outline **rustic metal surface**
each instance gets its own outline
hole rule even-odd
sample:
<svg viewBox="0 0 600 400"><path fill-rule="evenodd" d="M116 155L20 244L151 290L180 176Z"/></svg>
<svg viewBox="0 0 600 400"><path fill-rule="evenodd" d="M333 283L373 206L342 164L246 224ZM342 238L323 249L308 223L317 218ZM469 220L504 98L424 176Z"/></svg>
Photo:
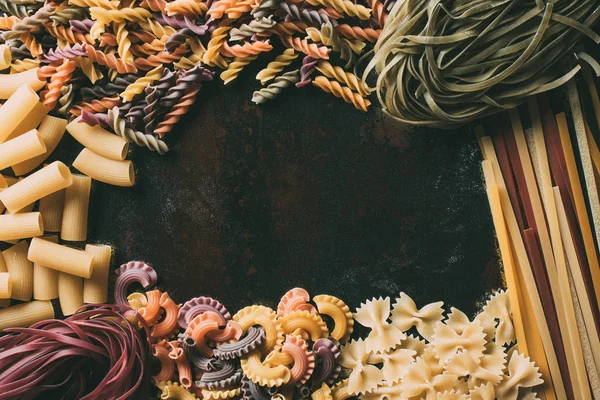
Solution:
<svg viewBox="0 0 600 400"><path fill-rule="evenodd" d="M501 286L491 219L480 173L480 154L474 136L468 130L447 131L407 128L391 122L375 111L365 114L314 88L290 91L272 103L258 108L248 101L255 83L249 79L230 88L206 87L191 114L168 139L172 151L164 158L139 148L131 153L137 169L137 185L133 188L116 188L94 182L91 205L90 242L108 242L116 245L115 265L135 258L149 261L159 273L159 286L180 302L197 295L215 296L233 310L252 303L275 305L285 290L302 285L312 294L329 293L345 299L353 308L369 296L393 296L404 290L420 303L440 300L471 313L486 293ZM79 146L67 135L55 158L72 161Z"/></svg>

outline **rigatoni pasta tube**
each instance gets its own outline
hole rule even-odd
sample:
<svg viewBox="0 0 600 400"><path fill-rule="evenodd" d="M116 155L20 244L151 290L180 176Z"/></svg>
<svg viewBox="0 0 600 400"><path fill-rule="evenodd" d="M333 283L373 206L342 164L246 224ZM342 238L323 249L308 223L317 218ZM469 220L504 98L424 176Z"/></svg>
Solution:
<svg viewBox="0 0 600 400"><path fill-rule="evenodd" d="M18 93L19 89L23 86L29 87L33 91L37 91L44 87L45 82L39 80L37 76L38 68L34 68L23 72L7 75L0 75L0 99L9 99ZM6 107L6 102L5 104L2 108Z"/></svg>
<svg viewBox="0 0 600 400"><path fill-rule="evenodd" d="M86 303L104 303L107 301L108 281L112 250L111 246L105 245L88 245L85 246L85 251L93 255L93 269L91 277L83 280L83 301Z"/></svg>
<svg viewBox="0 0 600 400"><path fill-rule="evenodd" d="M39 238L33 238L28 253L28 259L33 262L38 263L52 269L85 278L90 278L92 271L92 263L93 255L82 250L58 244Z"/></svg>
<svg viewBox="0 0 600 400"><path fill-rule="evenodd" d="M48 232L60 232L62 225L62 218L64 206L65 189L53 193L40 199L39 210L43 218L44 230Z"/></svg>
<svg viewBox="0 0 600 400"><path fill-rule="evenodd" d="M112 160L97 154L86 148L81 152L73 163L73 167L94 179L105 183L117 186L132 186L135 182L135 173L133 164L130 160L124 161L120 161Z"/></svg>
<svg viewBox="0 0 600 400"><path fill-rule="evenodd" d="M83 305L83 278L60 272L58 278L58 287L59 299L62 313L66 316L74 314L77 310L77 309Z"/></svg>
<svg viewBox="0 0 600 400"><path fill-rule="evenodd" d="M5 263L4 258L1 252L0 253L0 273L8 273L8 270ZM10 303L10 299L0 299L0 308L7 307L8 307Z"/></svg>
<svg viewBox="0 0 600 400"><path fill-rule="evenodd" d="M4 103L0 109L0 143L6 141L16 127L25 120L27 116L39 102L39 98L33 89L26 85L23 85L15 92L13 96ZM2 86L2 81L6 75L0 75L0 96L1 98Z"/></svg>
<svg viewBox="0 0 600 400"><path fill-rule="evenodd" d="M40 155L46 152L46 147L42 139L37 130L33 129L15 138L0 144L0 170L7 168Z"/></svg>
<svg viewBox="0 0 600 400"><path fill-rule="evenodd" d="M33 290L33 264L27 259L28 246L26 241L22 241L17 244L4 251L2 254L8 271L11 275L12 286L12 293L11 298L16 300L25 301L31 301Z"/></svg>
<svg viewBox="0 0 600 400"><path fill-rule="evenodd" d="M38 263L34 263L33 268L33 298L36 300L49 300L58 298L58 271L46 267ZM42 237L42 239L47 240L53 243L57 243L58 239L57 235L47 235Z"/></svg>
<svg viewBox="0 0 600 400"><path fill-rule="evenodd" d="M11 51L9 46L5 44L1 45L0 46L0 70L4 70L9 68L12 60L12 56Z"/></svg>
<svg viewBox="0 0 600 400"><path fill-rule="evenodd" d="M78 118L69 123L66 128L69 133L80 143L85 147L97 154L110 159L121 161L125 159L129 148L129 144L125 139L110 132L97 125L91 126L83 122Z"/></svg>
<svg viewBox="0 0 600 400"><path fill-rule="evenodd" d="M57 191L66 188L72 184L72 175L68 168L61 161L56 161L49 165L23 179L7 189L0 192L0 199L11 213L16 213L21 209L37 200Z"/></svg>
<svg viewBox="0 0 600 400"><path fill-rule="evenodd" d="M73 184L65 189L65 197L62 218L61 239L69 241L85 241L87 237L87 231L88 213L91 185L91 178L85 175L73 174Z"/></svg>
<svg viewBox="0 0 600 400"><path fill-rule="evenodd" d="M3 332L6 328L21 327L28 327L33 324L48 319L53 319L55 316L53 307L50 301L33 301L31 302L17 305L9 307L0 311L0 332Z"/></svg>
<svg viewBox="0 0 600 400"><path fill-rule="evenodd" d="M42 216L39 212L27 212L29 213L8 214L0 215L0 241L5 241L18 239L29 238L42 235L44 231Z"/></svg>
<svg viewBox="0 0 600 400"><path fill-rule="evenodd" d="M14 173L18 176L25 175L42 164L55 149L62 138L64 134L67 123L66 119L50 116L45 116L41 122L37 130L46 148L45 152L28 160L12 166Z"/></svg>
<svg viewBox="0 0 600 400"><path fill-rule="evenodd" d="M48 115L49 110L43 103L38 102L33 108L27 115L23 121L13 129L12 133L5 139L6 141L14 138L22 134L38 127L44 118Z"/></svg>
<svg viewBox="0 0 600 400"><path fill-rule="evenodd" d="M0 299L10 299L12 291L12 283L10 278L10 274L6 272L0 272Z"/></svg>

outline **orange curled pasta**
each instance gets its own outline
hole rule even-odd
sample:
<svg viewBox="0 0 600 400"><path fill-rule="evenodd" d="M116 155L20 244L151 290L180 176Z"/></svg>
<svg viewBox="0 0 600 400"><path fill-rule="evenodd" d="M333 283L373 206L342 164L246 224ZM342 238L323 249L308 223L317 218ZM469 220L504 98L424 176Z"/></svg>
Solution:
<svg viewBox="0 0 600 400"><path fill-rule="evenodd" d="M104 47L105 46L109 46L116 47L118 43L115 35L111 33L103 33L100 37L100 46Z"/></svg>
<svg viewBox="0 0 600 400"><path fill-rule="evenodd" d="M112 54L106 54L101 51L97 50L92 46L88 44L86 48L88 52L88 58L92 61L115 70L120 74L131 73L137 73L137 68L135 64L128 63Z"/></svg>
<svg viewBox="0 0 600 400"><path fill-rule="evenodd" d="M383 28L386 22L388 16L385 10L385 8L384 3L380 0L369 0L368 2L372 10L373 16L377 21L379 26Z"/></svg>
<svg viewBox="0 0 600 400"><path fill-rule="evenodd" d="M164 41L157 39L153 39L150 43L136 44L131 47L131 51L134 55L139 56L145 55L147 56L156 54L164 50L165 45Z"/></svg>
<svg viewBox="0 0 600 400"><path fill-rule="evenodd" d="M290 312L300 310L304 310L312 312L316 312L315 307L308 303L310 299L310 295L305 289L301 288L293 288L284 294L279 303L277 309L277 314L279 317Z"/></svg>
<svg viewBox="0 0 600 400"><path fill-rule="evenodd" d="M146 293L147 301L147 305L139 309L138 312L144 319L148 325L154 325L159 317L161 292L158 290L153 290Z"/></svg>
<svg viewBox="0 0 600 400"><path fill-rule="evenodd" d="M368 41L372 43L376 42L379 37L381 33L381 30L377 30L370 28L365 28L358 26L351 26L347 24L341 24L335 27L336 31L341 35L349 39L352 39Z"/></svg>
<svg viewBox="0 0 600 400"><path fill-rule="evenodd" d="M217 347L222 344L234 342L239 340L243 334L243 330L239 323L229 320L224 330L216 330L207 332L206 337L216 343Z"/></svg>
<svg viewBox="0 0 600 400"><path fill-rule="evenodd" d="M55 26L51 24L46 24L45 26L49 34L53 36L59 40L71 45L79 43L84 43L93 44L94 42L89 34L84 34L80 32L73 31L71 28L60 25Z"/></svg>
<svg viewBox="0 0 600 400"><path fill-rule="evenodd" d="M265 41L247 42L242 45L238 44L231 46L226 42L223 43L221 50L222 54L227 57L236 57L243 58L269 51L273 48L269 41Z"/></svg>
<svg viewBox="0 0 600 400"><path fill-rule="evenodd" d="M32 55L32 56L36 57L40 56L43 52L42 46L41 45L34 36L27 34L21 34L19 39L24 43L26 47Z"/></svg>
<svg viewBox="0 0 600 400"><path fill-rule="evenodd" d="M56 66L50 65L40 67L37 71L37 76L39 80L43 81L50 77L54 74L56 73Z"/></svg>
<svg viewBox="0 0 600 400"><path fill-rule="evenodd" d="M182 386L188 389L193 385L192 374L191 366L185 353L179 346L177 341L168 342L172 350L169 353L169 358L175 361L180 382Z"/></svg>
<svg viewBox="0 0 600 400"><path fill-rule="evenodd" d="M164 13L165 11L166 1L164 0L145 0L144 2L146 6L146 7L155 12L159 12Z"/></svg>
<svg viewBox="0 0 600 400"><path fill-rule="evenodd" d="M229 19L236 19L240 18L243 14L248 13L255 7L259 4L257 0L239 0L241 1L236 1L233 5L226 10L226 13Z"/></svg>
<svg viewBox="0 0 600 400"><path fill-rule="evenodd" d="M14 24L21 21L21 19L15 16L10 16L6 14L4 14L4 15L0 17L0 30L11 30Z"/></svg>
<svg viewBox="0 0 600 400"><path fill-rule="evenodd" d="M196 350L205 357L212 357L213 353L213 349L207 345L205 337L208 333L219 329L219 325L221 322L221 317L213 312L205 312L195 317L190 321L186 330L186 334L194 339L196 343Z"/></svg>
<svg viewBox="0 0 600 400"><path fill-rule="evenodd" d="M321 59L329 59L329 54L332 50L324 46L320 46L314 43L309 43L306 39L302 39L298 37L294 37L287 35L282 35L281 39L284 44L285 45L314 58Z"/></svg>
<svg viewBox="0 0 600 400"><path fill-rule="evenodd" d="M121 101L120 97L118 95L101 99L90 102L84 102L77 104L72 107L70 111L72 115L76 116L80 115L82 111L87 111L93 113L103 113L112 108L119 105Z"/></svg>
<svg viewBox="0 0 600 400"><path fill-rule="evenodd" d="M77 64L71 60L65 59L61 65L56 69L56 73L51 76L50 81L47 86L47 91L44 97L43 104L51 110L54 109L61 94L61 88L69 82Z"/></svg>
<svg viewBox="0 0 600 400"><path fill-rule="evenodd" d="M222 18L226 11L228 9L234 4L236 0L218 0L213 4L206 14L211 18L216 20Z"/></svg>
<svg viewBox="0 0 600 400"><path fill-rule="evenodd" d="M175 372L175 364L173 360L169 356L169 351L164 345L159 343L160 344L152 344L152 354L160 361L161 367L160 372L156 375L152 377L155 382L160 382L170 380L173 376Z"/></svg>
<svg viewBox="0 0 600 400"><path fill-rule="evenodd" d="M160 306L164 311L164 319L152 327L151 336L154 338L167 336L173 332L177 326L177 318L179 311L179 307L169 296L167 292L161 294L160 302Z"/></svg>

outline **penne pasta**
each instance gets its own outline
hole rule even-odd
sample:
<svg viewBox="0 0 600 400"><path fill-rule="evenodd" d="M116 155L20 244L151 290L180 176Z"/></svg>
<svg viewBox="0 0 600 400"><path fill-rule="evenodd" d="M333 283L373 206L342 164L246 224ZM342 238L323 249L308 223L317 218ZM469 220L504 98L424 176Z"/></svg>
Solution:
<svg viewBox="0 0 600 400"><path fill-rule="evenodd" d="M24 133L29 131L38 127L42 121L47 115L50 110L39 101L31 110L23 120L23 121L16 126L12 131L12 133L4 140L9 140L21 135Z"/></svg>
<svg viewBox="0 0 600 400"><path fill-rule="evenodd" d="M58 287L59 299L61 310L64 316L68 316L74 314L77 310L77 309L83 305L83 279L79 277L61 272L58 273Z"/></svg>
<svg viewBox="0 0 600 400"><path fill-rule="evenodd" d="M88 245L85 246L85 251L93 255L93 261L92 274L90 278L83 281L83 301L86 303L104 303L107 301L108 285L108 281L112 251L111 246L105 245Z"/></svg>
<svg viewBox="0 0 600 400"><path fill-rule="evenodd" d="M48 319L53 319L55 316L53 307L51 301L33 301L31 302L17 305L9 307L0 311L0 332L3 332L6 328L21 327L28 327L34 323Z"/></svg>
<svg viewBox="0 0 600 400"><path fill-rule="evenodd" d="M0 109L0 143L2 143L8 139L16 128L26 119L28 114L39 104L39 98L33 89L26 85L24 85L18 88L13 96L4 103ZM6 79L7 75L0 75L0 98L2 98L2 90L3 80Z"/></svg>
<svg viewBox="0 0 600 400"><path fill-rule="evenodd" d="M0 252L0 273L8 273L8 270L3 257L2 252ZM10 299L0 299L0 308L8 307L10 304Z"/></svg>
<svg viewBox="0 0 600 400"><path fill-rule="evenodd" d="M90 278L92 270L92 262L93 258L92 254L86 252L79 249L57 244L40 238L33 238L28 253L28 259L34 263L38 263L52 269L84 278Z"/></svg>
<svg viewBox="0 0 600 400"><path fill-rule="evenodd" d="M12 285L10 277L10 274L7 272L0 272L0 299L10 299L12 291Z"/></svg>
<svg viewBox="0 0 600 400"><path fill-rule="evenodd" d="M5 70L9 68L11 64L12 58L12 54L9 46L5 44L1 44L3 45L0 45L0 70Z"/></svg>
<svg viewBox="0 0 600 400"><path fill-rule="evenodd" d="M97 154L110 159L120 161L124 160L127 154L129 148L129 144L125 139L110 132L97 125L91 126L83 122L78 118L69 123L66 128L69 133L80 143L85 147Z"/></svg>
<svg viewBox="0 0 600 400"><path fill-rule="evenodd" d="M94 179L105 183L117 186L133 186L135 182L135 173L133 164L130 160L122 161L118 161L107 158L97 154L86 148L81 152L73 163L73 167Z"/></svg>
<svg viewBox="0 0 600 400"><path fill-rule="evenodd" d="M34 92L44 88L45 82L39 80L37 76L38 68L34 68L27 71L8 75L0 75L0 99L9 99L19 94L19 90L23 87L29 87ZM23 110L18 110L14 112L23 112ZM3 107L9 102L7 101ZM0 133L0 138L2 137Z"/></svg>
<svg viewBox="0 0 600 400"><path fill-rule="evenodd" d="M11 213L17 212L24 207L50 194L67 187L72 184L72 175L68 168L61 161L56 161L6 189L0 192L0 200Z"/></svg>
<svg viewBox="0 0 600 400"><path fill-rule="evenodd" d="M8 271L11 275L12 287L12 293L11 298L16 300L25 301L30 301L32 297L33 287L33 265L27 258L28 246L26 241L22 241L17 244L2 252L5 263Z"/></svg>
<svg viewBox="0 0 600 400"><path fill-rule="evenodd" d="M0 241L5 241L28 238L42 235L44 231L43 222L40 212L26 212L28 213L10 214L0 215Z"/></svg>
<svg viewBox="0 0 600 400"><path fill-rule="evenodd" d="M46 147L42 139L37 130L33 129L13 139L11 139L0 144L0 170L10 167L40 155L46 152Z"/></svg>
<svg viewBox="0 0 600 400"><path fill-rule="evenodd" d="M45 115L37 130L46 148L43 153L20 163L12 166L13 172L18 176L24 175L30 172L42 164L55 149L62 138L64 134L67 122L65 119ZM46 110L48 109L44 106Z"/></svg>
<svg viewBox="0 0 600 400"><path fill-rule="evenodd" d="M48 232L60 232L62 225L62 218L64 206L65 189L63 189L48 195L40 199L39 208L39 212L41 213L43 220L44 230Z"/></svg>
<svg viewBox="0 0 600 400"><path fill-rule="evenodd" d="M49 300L58 298L58 271L46 267L38 263L33 263L33 298L36 300ZM53 243L57 243L58 239L57 235L49 235L41 237L44 239Z"/></svg>
<svg viewBox="0 0 600 400"><path fill-rule="evenodd" d="M64 205L62 217L61 239L69 241L85 241L87 237L87 231L88 211L91 187L91 178L84 175L73 174L73 184L65 189Z"/></svg>

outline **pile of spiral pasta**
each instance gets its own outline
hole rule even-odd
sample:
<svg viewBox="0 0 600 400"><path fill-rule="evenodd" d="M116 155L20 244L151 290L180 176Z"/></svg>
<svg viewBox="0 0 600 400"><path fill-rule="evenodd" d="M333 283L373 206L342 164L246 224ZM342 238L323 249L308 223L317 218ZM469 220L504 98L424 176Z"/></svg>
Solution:
<svg viewBox="0 0 600 400"><path fill-rule="evenodd" d="M1 0L0 9L6 13L0 17L1 38L4 42L0 67L5 73L36 76L45 83L40 94L43 102L51 111L71 118L81 117L87 124L98 125L137 144L163 154L169 149L163 140L195 101L204 82L213 80L218 70L224 85L234 81L248 64L260 57L272 61L255 76L263 87L253 94L252 101L258 104L271 100L289 86L301 87L311 83L364 111L370 106L368 86L348 70L356 64L357 60L379 36L391 5L375 0L363 5L349 0L146 0L71 0L42 2L35 0ZM28 81L23 76L15 77L20 82Z"/></svg>
<svg viewBox="0 0 600 400"><path fill-rule="evenodd" d="M513 108L522 103L526 97L553 89L569 81L579 70L578 58L591 64L600 75L600 66L589 55L579 53L578 45L585 36L600 44L600 36L592 29L600 16L598 0L539 0L507 1L473 0L445 1L406 0L397 2L391 11L374 51L374 56L365 72L365 76L375 69L378 73L377 95L386 113L399 120L413 124L444 126L460 124L485 115Z"/></svg>

